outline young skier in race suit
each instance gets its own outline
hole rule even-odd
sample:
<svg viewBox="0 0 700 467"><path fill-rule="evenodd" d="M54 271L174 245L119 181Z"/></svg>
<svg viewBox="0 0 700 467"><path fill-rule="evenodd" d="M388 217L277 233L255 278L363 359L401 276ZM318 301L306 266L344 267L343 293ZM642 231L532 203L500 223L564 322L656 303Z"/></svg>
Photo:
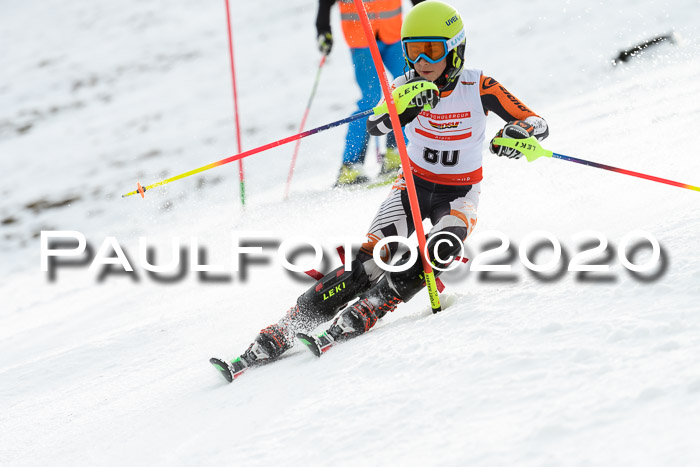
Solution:
<svg viewBox="0 0 700 467"><path fill-rule="evenodd" d="M548 136L548 126L544 121L494 79L483 74L480 70L464 69L465 32L460 14L450 5L434 0L427 0L413 8L406 16L401 32L402 48L411 71L393 81L396 108L405 108L399 117L409 140L407 148L422 216L430 219L433 226L428 235L428 250L438 275L459 252L461 244L475 228L482 178L482 154L487 114L492 111L508 123L495 136L524 139L533 135L540 140ZM326 275L299 297L296 303L279 322L264 328L247 350L233 362L217 360L225 377L230 381L248 368L272 361L293 346L295 333L311 331L322 323L335 319L325 332L313 339L320 354L335 342L357 336L371 329L380 318L411 298L424 287L422 263L419 259L406 271L385 273L373 260L374 245L381 239L393 235L409 237L414 230L404 179L400 174L372 222L365 242L351 264L351 270L341 267ZM371 135L387 134L391 129L389 114L383 113L369 117L367 128ZM492 142L489 149L500 157L519 158L522 154L511 148L496 146ZM383 248L380 256L388 264L398 247L392 243ZM411 89L423 89L407 103L400 100ZM407 261L407 253L397 264Z"/></svg>

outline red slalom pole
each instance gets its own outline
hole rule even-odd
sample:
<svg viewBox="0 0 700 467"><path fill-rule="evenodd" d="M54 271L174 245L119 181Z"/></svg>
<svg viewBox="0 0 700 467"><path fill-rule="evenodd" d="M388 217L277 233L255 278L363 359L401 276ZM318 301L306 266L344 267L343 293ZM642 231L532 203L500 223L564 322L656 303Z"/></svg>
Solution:
<svg viewBox="0 0 700 467"><path fill-rule="evenodd" d="M299 128L298 133L302 132L306 122L319 82L322 68L325 63L327 56L328 55L324 54L319 64L314 83L311 94L309 99ZM285 189L284 197L285 201L288 197L290 186L294 171L299 149L301 143L301 139L298 139L293 154Z"/></svg>
<svg viewBox="0 0 700 467"><path fill-rule="evenodd" d="M233 40L230 13L229 0L225 0L228 36L230 63L232 80L233 94L233 99L236 131L237 143L237 152L242 153L239 119L237 89L236 85L233 46ZM239 170L240 196L242 205L245 206L245 182L243 164L242 160L239 160Z"/></svg>
<svg viewBox="0 0 700 467"><path fill-rule="evenodd" d="M378 76L388 108L401 159L413 219L423 265L426 286L430 297L431 307L434 313L440 312L441 308L437 287L433 270L429 259L426 255L426 242L414 180L403 134L398 115L389 86L385 71L375 37L362 0L353 0L361 21L365 36L368 43Z"/></svg>

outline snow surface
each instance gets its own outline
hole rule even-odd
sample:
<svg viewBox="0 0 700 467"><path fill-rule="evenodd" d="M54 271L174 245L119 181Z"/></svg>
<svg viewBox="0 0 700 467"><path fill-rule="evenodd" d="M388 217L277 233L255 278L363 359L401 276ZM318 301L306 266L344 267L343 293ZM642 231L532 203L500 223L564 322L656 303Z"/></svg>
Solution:
<svg viewBox="0 0 700 467"><path fill-rule="evenodd" d="M153 190L146 198L119 198L124 192L232 155L235 143L224 2L47 0L3 3L0 12L0 171L3 175L0 243L0 465L435 465L698 465L700 461L700 306L700 193L556 160L510 161L486 155L478 228L467 243L470 259L500 231L517 247L532 231L550 231L570 258L582 245L576 234L594 229L610 241L609 272L581 277L573 272L535 277L515 256L512 273L485 276L465 268L446 276L445 312L432 316L424 293L385 318L369 334L332 350L320 361L298 347L277 364L255 370L229 386L206 362L211 355L232 357L243 351L259 329L278 319L306 287L278 267L253 265L246 281L201 282L193 271L169 285L151 279L137 261L139 235L156 245L158 262L167 260L173 241L197 237L211 264L227 264L232 232L267 230L279 239L308 234L328 248L328 270L338 262L330 253L342 237L363 235L387 188L341 193L327 190L339 166L345 129L335 129L304 139L290 199L281 203L292 148L291 144L245 159L249 204L239 207L236 163ZM557 152L700 186L700 160L694 140L700 109L700 4L697 0L561 2L503 0L496 10L457 0L468 30L467 64L493 76L549 121L552 133L544 146ZM320 58L315 49L314 0L259 1L231 5L244 150L296 133ZM136 273L98 277L86 267L60 268L53 283L39 267L40 230L78 230L96 250L107 236L114 236L133 262ZM335 9L336 45L324 69L307 128L347 117L358 95ZM651 233L662 245L662 266L637 278L622 266L615 253L624 236L639 229ZM609 63L619 50L672 30L680 34L683 44L662 44L616 69ZM632 259L640 265L652 255L643 247ZM489 135L503 124L492 115ZM547 249L534 262L547 262Z"/></svg>

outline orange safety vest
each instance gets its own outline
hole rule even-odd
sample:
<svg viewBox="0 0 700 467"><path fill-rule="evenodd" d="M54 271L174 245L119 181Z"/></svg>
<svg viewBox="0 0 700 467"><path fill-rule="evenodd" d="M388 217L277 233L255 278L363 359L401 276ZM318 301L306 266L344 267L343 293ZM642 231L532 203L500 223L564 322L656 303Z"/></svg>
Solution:
<svg viewBox="0 0 700 467"><path fill-rule="evenodd" d="M402 23L401 0L362 0L373 30L377 38L388 45L399 41ZM359 14L355 8L353 0L340 0L341 24L346 41L351 48L359 48L368 47Z"/></svg>

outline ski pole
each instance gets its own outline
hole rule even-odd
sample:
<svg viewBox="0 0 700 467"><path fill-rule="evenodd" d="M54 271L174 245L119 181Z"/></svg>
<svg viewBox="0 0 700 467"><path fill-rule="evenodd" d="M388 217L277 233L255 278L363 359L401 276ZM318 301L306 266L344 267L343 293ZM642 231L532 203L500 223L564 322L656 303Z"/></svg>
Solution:
<svg viewBox="0 0 700 467"><path fill-rule="evenodd" d="M376 40L365 8L361 0L352 0L359 14L360 19L382 89L396 139L404 174L409 201L423 266L424 277L433 313L441 312L441 306L435 276L426 249L426 243L419 204L403 133L398 115Z"/></svg>
<svg viewBox="0 0 700 467"><path fill-rule="evenodd" d="M700 187L690 185L654 176L628 170L590 161L556 153L544 149L534 137L530 137L526 139L494 138L494 144L514 148L523 154L530 163L540 157L550 157L589 166L653 181L696 191L700 191Z"/></svg>
<svg viewBox="0 0 700 467"><path fill-rule="evenodd" d="M348 123L357 119L365 117L373 113L373 109L368 109L360 113L301 133L299 133L264 145L223 159L190 171L175 176L144 187L137 183L137 190L122 195L122 198L137 194L141 194L142 198L144 197L144 192L153 188L173 182L190 176L252 155L323 131Z"/></svg>
<svg viewBox="0 0 700 467"><path fill-rule="evenodd" d="M378 163L381 164L382 164L382 156L380 150L380 141L379 136L375 136L374 141L375 139L376 153L376 158Z"/></svg>
<svg viewBox="0 0 700 467"><path fill-rule="evenodd" d="M230 63L233 89L233 97L237 142L237 150L240 154L242 150L238 107L238 103L236 82L233 49L233 39L230 15L229 0L224 1L226 5L227 27L228 31ZM239 160L239 174L240 196L242 205L245 206L245 183L244 170L242 160Z"/></svg>
<svg viewBox="0 0 700 467"><path fill-rule="evenodd" d="M298 132L302 131L304 127L320 80L321 72L322 68L325 63L327 56L328 55L324 54L319 64L311 94L308 101ZM284 199L286 200L288 196L297 158L301 141L299 138L295 146L292 158L289 172L285 189Z"/></svg>

